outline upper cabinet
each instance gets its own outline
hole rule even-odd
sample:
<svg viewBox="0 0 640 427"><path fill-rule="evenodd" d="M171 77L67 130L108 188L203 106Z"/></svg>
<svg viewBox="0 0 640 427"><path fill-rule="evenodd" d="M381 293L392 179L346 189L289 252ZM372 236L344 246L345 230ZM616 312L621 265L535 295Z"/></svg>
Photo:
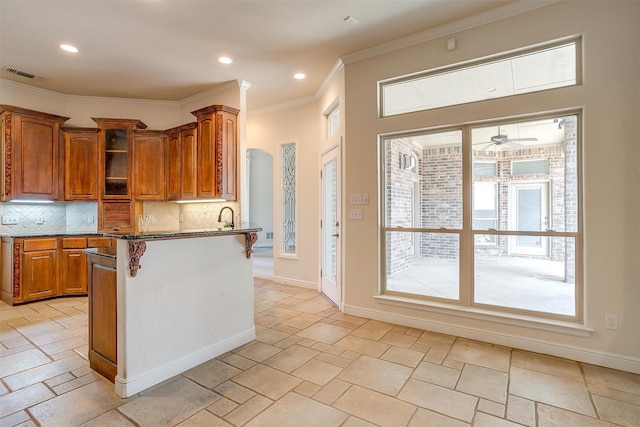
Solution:
<svg viewBox="0 0 640 427"><path fill-rule="evenodd" d="M198 164L197 149L197 123L195 122L166 130L166 161L165 166L166 188L166 200L178 200L195 199L197 196L197 168Z"/></svg>
<svg viewBox="0 0 640 427"><path fill-rule="evenodd" d="M164 157L165 145L165 136L163 131L143 130L133 130L133 141L132 145L133 165L133 199L141 201L160 201L164 200L165 190Z"/></svg>
<svg viewBox="0 0 640 427"><path fill-rule="evenodd" d="M69 118L0 104L0 120L2 159L2 201L17 199L32 199L57 200L62 198L64 174L60 164L60 127Z"/></svg>
<svg viewBox="0 0 640 427"><path fill-rule="evenodd" d="M239 110L224 105L214 105L191 112L197 117L198 148L197 198L212 198L233 201L237 200L237 132L236 123Z"/></svg>
<svg viewBox="0 0 640 427"><path fill-rule="evenodd" d="M92 118L97 124L100 130L99 134L100 158L99 176L101 199L118 199L131 200L131 193L132 131L136 129L145 129L147 126L139 120L131 119L97 118Z"/></svg>
<svg viewBox="0 0 640 427"><path fill-rule="evenodd" d="M90 200L94 201L98 199L98 177L99 165L98 132L98 128L85 128L63 127L64 145L64 196L65 200Z"/></svg>

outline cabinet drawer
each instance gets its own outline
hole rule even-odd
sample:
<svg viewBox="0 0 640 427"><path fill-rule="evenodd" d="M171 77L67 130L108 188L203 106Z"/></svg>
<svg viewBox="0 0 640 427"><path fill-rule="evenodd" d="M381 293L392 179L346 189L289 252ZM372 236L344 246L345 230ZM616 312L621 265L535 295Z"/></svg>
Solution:
<svg viewBox="0 0 640 427"><path fill-rule="evenodd" d="M93 248L96 247L102 248L105 247L109 247L113 246L112 243L112 239L107 237L91 237L87 238L87 247Z"/></svg>
<svg viewBox="0 0 640 427"><path fill-rule="evenodd" d="M69 237L65 238L62 238L62 245L63 249L82 249L86 247L86 238L82 237Z"/></svg>
<svg viewBox="0 0 640 427"><path fill-rule="evenodd" d="M57 238L46 238L42 239L24 239L23 249L25 252L41 250L46 250L57 249Z"/></svg>

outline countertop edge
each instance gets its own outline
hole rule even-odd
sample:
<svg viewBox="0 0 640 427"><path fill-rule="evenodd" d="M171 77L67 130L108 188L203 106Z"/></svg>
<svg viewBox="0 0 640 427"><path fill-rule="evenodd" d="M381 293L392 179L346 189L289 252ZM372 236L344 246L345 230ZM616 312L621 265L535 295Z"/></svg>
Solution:
<svg viewBox="0 0 640 427"><path fill-rule="evenodd" d="M103 236L108 237L126 240L156 240L171 239L188 238L209 237L253 233L259 232L263 229L259 227L250 227L246 228L226 229L187 231L148 232L124 233L102 233Z"/></svg>

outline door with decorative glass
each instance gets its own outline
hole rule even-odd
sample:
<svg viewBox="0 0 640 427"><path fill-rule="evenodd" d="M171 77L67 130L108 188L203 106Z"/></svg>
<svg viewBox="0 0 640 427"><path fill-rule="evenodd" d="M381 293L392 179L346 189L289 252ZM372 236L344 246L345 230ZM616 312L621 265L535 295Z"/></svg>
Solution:
<svg viewBox="0 0 640 427"><path fill-rule="evenodd" d="M339 145L322 155L321 184L322 188L321 213L321 290L336 306L341 307L340 260L340 180L339 155Z"/></svg>

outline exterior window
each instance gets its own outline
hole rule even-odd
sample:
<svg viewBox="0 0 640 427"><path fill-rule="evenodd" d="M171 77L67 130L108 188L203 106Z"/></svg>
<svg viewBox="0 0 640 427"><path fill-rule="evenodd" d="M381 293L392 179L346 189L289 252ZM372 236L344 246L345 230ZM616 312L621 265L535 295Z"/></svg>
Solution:
<svg viewBox="0 0 640 427"><path fill-rule="evenodd" d="M329 138L335 135L339 132L340 124L340 108L336 107L331 113L327 115L327 122L328 128L327 132Z"/></svg>
<svg viewBox="0 0 640 427"><path fill-rule="evenodd" d="M497 175L497 167L496 162L474 162L473 167L473 176L488 176L493 177Z"/></svg>
<svg viewBox="0 0 640 427"><path fill-rule="evenodd" d="M512 170L510 174L515 175L540 174L548 174L548 159L540 159L538 160L528 160L516 161L512 162L511 166Z"/></svg>
<svg viewBox="0 0 640 427"><path fill-rule="evenodd" d="M424 73L380 82L381 108L383 117L496 98L512 96L520 94L579 84L578 77L579 52L578 41L533 49L522 53L479 61L475 64Z"/></svg>
<svg viewBox="0 0 640 427"><path fill-rule="evenodd" d="M579 208L579 115L564 116L490 125L464 125L460 128L437 132L411 133L381 139L383 210L380 239L383 259L382 292L470 306L566 320L581 320L582 285L579 279L581 260ZM416 170L402 168L400 158L406 152L415 152L419 160ZM417 182L418 191L412 191Z"/></svg>
<svg viewBox="0 0 640 427"><path fill-rule="evenodd" d="M282 253L287 254L296 254L296 231L297 227L296 216L297 209L296 204L296 177L297 173L296 162L296 143L289 143L281 145L282 182Z"/></svg>

